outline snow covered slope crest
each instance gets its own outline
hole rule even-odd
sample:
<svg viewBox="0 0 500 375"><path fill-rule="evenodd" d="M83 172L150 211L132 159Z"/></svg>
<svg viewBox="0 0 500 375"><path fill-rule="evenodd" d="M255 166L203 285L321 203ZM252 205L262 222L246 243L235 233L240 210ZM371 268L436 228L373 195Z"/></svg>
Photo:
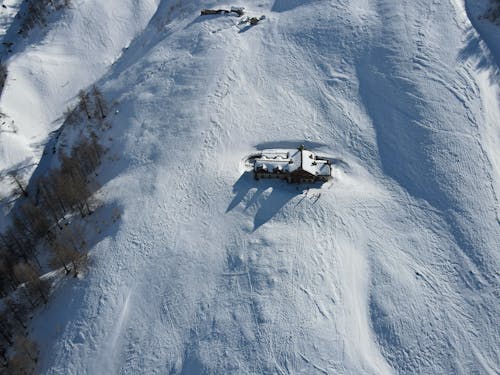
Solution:
<svg viewBox="0 0 500 375"><path fill-rule="evenodd" d="M20 0L3 1L5 8L1 8L2 24L5 33L2 42L14 44L8 49L3 44L2 61L8 66L8 75L6 85L0 99L0 109L3 123L0 129L0 172L21 169L28 179L40 157L49 134L61 125L64 111L75 104L75 97L79 90L85 88L102 76L130 43L146 26L157 8L158 0L122 1L73 0L69 7L53 13L47 17L47 23L45 27L36 26L24 36L18 35L20 21L13 17L15 11L25 9ZM8 187L3 180L0 187L0 194L6 194Z"/></svg>

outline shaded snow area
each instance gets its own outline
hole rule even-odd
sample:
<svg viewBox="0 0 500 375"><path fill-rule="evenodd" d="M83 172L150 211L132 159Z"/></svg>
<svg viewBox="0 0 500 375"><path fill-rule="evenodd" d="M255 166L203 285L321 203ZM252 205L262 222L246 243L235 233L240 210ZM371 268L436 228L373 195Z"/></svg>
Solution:
<svg viewBox="0 0 500 375"><path fill-rule="evenodd" d="M83 280L69 280L57 289L49 305L33 321L33 334L42 349L39 372L45 374L496 374L500 373L498 277L500 240L500 127L498 57L487 37L495 32L470 23L471 12L462 1L336 0L251 0L235 4L213 1L74 1L75 5L51 24L41 41L14 52L8 60L9 78L0 102L0 109L18 124L18 134L0 134L0 169L40 157L40 144L59 124L55 122L80 89L96 80L113 106L109 157L100 170L101 199L121 209L121 219L91 251L92 266ZM245 156L263 149L293 149L302 144L315 153L333 157L333 179L322 185L300 186L277 180L255 181L242 162ZM235 14L199 16L200 8L228 8L232 5L244 6L248 17L266 15L257 25L241 24Z"/></svg>
<svg viewBox="0 0 500 375"><path fill-rule="evenodd" d="M158 0L123 0L119 2L94 0L72 0L70 7L47 16L48 21L52 21L47 28L36 27L25 37L18 34L20 27L20 20L13 17L19 9L23 9L21 0L4 0L0 9L0 31L4 36L2 42L14 43L9 53L4 45L0 46L2 50L2 60L8 67L8 75L5 88L0 99L0 110L3 114L0 123L6 123L0 130L0 171L23 169L29 173L40 158L49 133L57 129L62 123L62 115L67 108L75 105L75 97L78 91L91 84L105 73L122 52L146 25L156 9ZM0 194L9 190L5 183L0 181Z"/></svg>

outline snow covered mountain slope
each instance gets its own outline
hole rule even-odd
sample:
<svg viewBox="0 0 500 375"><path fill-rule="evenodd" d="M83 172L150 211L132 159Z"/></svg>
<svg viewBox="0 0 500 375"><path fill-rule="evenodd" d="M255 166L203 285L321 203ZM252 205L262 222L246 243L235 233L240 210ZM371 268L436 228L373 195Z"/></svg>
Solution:
<svg viewBox="0 0 500 375"><path fill-rule="evenodd" d="M56 291L52 304L34 321L35 335L42 348L41 374L216 374L497 374L500 370L498 345L499 333L498 273L500 240L499 217L499 136L498 83L492 79L492 67L477 65L478 56L467 52L471 34L480 39L468 21L464 5L457 2L376 0L299 1L263 0L243 3L249 16L267 16L255 27L239 25L233 16L198 16L200 7L225 7L228 3L161 1L150 23L100 81L108 98L119 102L110 133L112 159L102 167L103 198L122 210L121 222L92 250L93 266L84 281L70 281ZM292 147L301 143L341 160L330 183L305 189L278 181L254 181L240 160L257 148Z"/></svg>
<svg viewBox="0 0 500 375"><path fill-rule="evenodd" d="M13 18L11 9L20 9L19 1L5 1L7 9L2 9L4 35L3 42L14 42L11 54L5 49L1 60L7 64L9 72L5 88L0 101L0 108L5 117L1 120L7 123L0 133L0 172L37 163L43 150L43 146L50 132L60 126L63 112L75 103L74 99L78 91L91 84L103 74L135 37L147 24L157 8L158 0L107 2L89 0L85 1L75 0L70 8L56 12L49 20L47 28L38 27L30 32L26 38L18 35L19 21ZM2 183L0 191L5 193L7 187Z"/></svg>

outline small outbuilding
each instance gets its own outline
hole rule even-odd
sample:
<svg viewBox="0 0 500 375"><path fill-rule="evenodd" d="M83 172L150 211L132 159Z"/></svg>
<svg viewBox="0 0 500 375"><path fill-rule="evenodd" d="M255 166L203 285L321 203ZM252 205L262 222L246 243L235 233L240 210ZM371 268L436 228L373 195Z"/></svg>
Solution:
<svg viewBox="0 0 500 375"><path fill-rule="evenodd" d="M331 177L331 162L325 158L318 157L316 154L306 149L301 145L298 149L286 150L264 150L259 156L254 159L254 173L255 179L268 178L275 178L287 180L290 183L311 183L319 181L323 182L328 181Z"/></svg>

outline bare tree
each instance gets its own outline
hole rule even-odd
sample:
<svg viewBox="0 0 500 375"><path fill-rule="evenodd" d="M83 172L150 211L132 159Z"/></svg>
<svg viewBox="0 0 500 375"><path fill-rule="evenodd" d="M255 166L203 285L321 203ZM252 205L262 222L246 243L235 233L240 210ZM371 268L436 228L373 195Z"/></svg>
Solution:
<svg viewBox="0 0 500 375"><path fill-rule="evenodd" d="M43 25L45 22L45 15L44 13L45 1L34 0L30 0L28 3L26 13L20 27L19 33L26 36L29 31L37 25Z"/></svg>
<svg viewBox="0 0 500 375"><path fill-rule="evenodd" d="M25 284L24 286L27 291L26 295L30 303L34 306L36 305L37 297L38 296L41 298L43 303L47 305L50 287L49 283L45 280L42 279L40 274L36 268L32 265L27 263L20 263L15 266L14 271L18 279Z"/></svg>
<svg viewBox="0 0 500 375"><path fill-rule="evenodd" d="M89 120L91 119L91 115L89 103L89 95L84 90L80 90L78 94L79 100L79 107L81 111L85 112L86 115Z"/></svg>
<svg viewBox="0 0 500 375"><path fill-rule="evenodd" d="M4 88L8 73L7 67L5 63L1 62L0 63L0 97L2 93Z"/></svg>
<svg viewBox="0 0 500 375"><path fill-rule="evenodd" d="M42 267L38 257L38 250L37 248L38 240L33 234L30 229L28 225L19 215L15 214L13 220L13 224L9 230L12 237L15 241L18 251L26 262L32 260L36 262L39 268Z"/></svg>
<svg viewBox="0 0 500 375"><path fill-rule="evenodd" d="M7 354L8 346L4 345L6 346L0 344L0 374L4 374L5 373L1 371L2 368L6 368L8 364L8 359Z"/></svg>
<svg viewBox="0 0 500 375"><path fill-rule="evenodd" d="M87 256L86 252L76 250L73 246L66 242L60 240L56 240L51 246L51 250L53 255L51 259L51 264L54 268L63 267L68 275L72 269L75 277L77 276L86 263Z"/></svg>
<svg viewBox="0 0 500 375"><path fill-rule="evenodd" d="M88 182L86 176L82 170L84 167L77 162L76 158L62 157L62 166L58 177L56 178L55 183L57 194L62 197L63 201L67 205L74 209L78 210L83 217L91 213L90 204L89 200L92 194L88 187Z"/></svg>
<svg viewBox="0 0 500 375"><path fill-rule="evenodd" d="M16 213L13 214L13 224L10 230L16 240L16 244L23 249L23 252L26 262L27 258L32 258L40 267L40 263L38 259L37 245L48 233L50 224L41 210L29 201L19 207Z"/></svg>
<svg viewBox="0 0 500 375"><path fill-rule="evenodd" d="M68 266L76 257L77 259L77 254L72 248L61 242L56 240L55 242L51 243L50 249L52 254L50 261L50 265L54 270L61 267L65 269L66 274L69 274L71 270Z"/></svg>
<svg viewBox="0 0 500 375"><path fill-rule="evenodd" d="M19 174L19 172L14 170L8 173L8 177L10 178L11 182L14 187L13 191L14 195L28 197L28 193L27 190L26 183L23 179Z"/></svg>
<svg viewBox="0 0 500 375"><path fill-rule="evenodd" d="M46 22L47 22L46 17L51 8L55 10L60 10L71 5L71 0L27 0L26 10L23 15L20 28L18 33L26 36L30 30L34 28L37 25L41 26L45 26Z"/></svg>
<svg viewBox="0 0 500 375"><path fill-rule="evenodd" d="M36 342L23 335L19 335L15 337L14 350L14 355L10 359L8 367L9 367L9 372L13 375L22 375L33 374L35 370L36 364L38 360L39 352L38 346Z"/></svg>
<svg viewBox="0 0 500 375"><path fill-rule="evenodd" d="M5 247L0 246L0 296L5 297L15 290L19 283L13 271L14 266L16 262L15 256Z"/></svg>
<svg viewBox="0 0 500 375"><path fill-rule="evenodd" d="M72 125L76 124L79 120L79 114L77 110L76 109L78 108L72 108L68 107L64 113L63 115L64 121L67 124Z"/></svg>
<svg viewBox="0 0 500 375"><path fill-rule="evenodd" d="M7 344L9 346L13 344L13 328L10 322L10 320L8 316L8 312L5 310L1 310L0 313L0 342L2 341Z"/></svg>
<svg viewBox="0 0 500 375"><path fill-rule="evenodd" d="M80 168L81 175L88 176L96 170L100 164L102 155L104 154L104 148L98 143L96 134L92 132L89 138L85 137L81 137L73 148L70 157L74 167Z"/></svg>
<svg viewBox="0 0 500 375"><path fill-rule="evenodd" d="M107 115L108 109L107 103L102 93L96 85L94 85L91 92L94 98L96 117L101 120L105 119Z"/></svg>
<svg viewBox="0 0 500 375"><path fill-rule="evenodd" d="M10 314L9 317L12 325L17 324L19 329L27 329L26 323L27 317L29 310L28 306L22 301L16 298L11 297L7 297L4 301L6 309Z"/></svg>
<svg viewBox="0 0 500 375"><path fill-rule="evenodd" d="M59 175L58 170L56 171L51 171L46 177L40 178L38 185L38 190L40 194L41 198L41 205L45 210L52 218L54 222L61 228L59 224L59 219L63 217L67 212L68 208L65 205L61 196L59 196L57 191L56 184L56 180Z"/></svg>
<svg viewBox="0 0 500 375"><path fill-rule="evenodd" d="M29 200L20 206L19 213L21 217L23 217L26 224L28 230L35 240L43 239L47 234L49 230L50 226L49 220L43 211L38 207L36 206Z"/></svg>
<svg viewBox="0 0 500 375"><path fill-rule="evenodd" d="M13 227L8 228L4 234L0 235L0 237L4 243L11 253L21 258L26 262L28 262L33 259L38 263L39 263L36 252L36 245L30 238L26 237L24 233L19 231L16 225ZM16 220L13 221L16 223Z"/></svg>
<svg viewBox="0 0 500 375"><path fill-rule="evenodd" d="M103 148L97 141L97 137L94 133L90 139L83 136L72 149L69 156L63 153L60 154L61 168L51 172L49 176L40 180L38 187L38 191L40 192L42 205L50 215L55 223L58 223L61 218L70 210L77 209L83 217L91 213L90 200L92 193L89 187L89 180L87 177L96 170L100 163L101 156L104 152Z"/></svg>

